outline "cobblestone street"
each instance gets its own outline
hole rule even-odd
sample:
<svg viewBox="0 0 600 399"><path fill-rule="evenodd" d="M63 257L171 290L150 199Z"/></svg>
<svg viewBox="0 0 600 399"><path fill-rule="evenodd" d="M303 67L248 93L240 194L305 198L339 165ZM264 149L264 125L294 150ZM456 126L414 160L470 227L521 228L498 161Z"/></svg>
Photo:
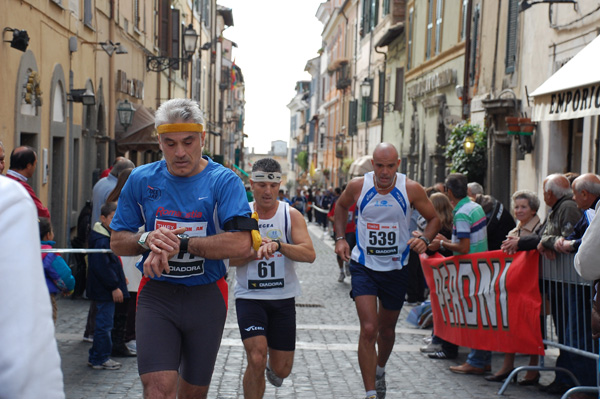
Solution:
<svg viewBox="0 0 600 399"><path fill-rule="evenodd" d="M304 294L297 299L297 346L293 371L280 388L276 388L267 383L265 398L346 398L363 399L364 392L357 359L358 321L353 303L349 296L349 277L342 283L337 282L338 271L331 239L323 237L322 231L312 223L309 228L318 258L313 265L300 264L297 269ZM448 370L448 366L463 363L469 350L462 348L458 360L432 361L419 351L423 339L432 331L415 329L405 321L411 306L404 306L397 329L396 344L386 368L388 399L405 398L429 399L440 398L494 398L502 384L485 381L481 376L466 376L453 374ZM66 395L67 399L132 398L143 397L135 358L119 358L124 367L117 371L96 371L86 366L89 344L82 341L89 302L85 300L59 300L59 317L56 334L62 359ZM228 318L209 393L209 398L231 399L242 398L242 378L245 367L245 356L238 330L232 292L230 290ZM503 396L509 398L553 398L534 387L523 387L512 383ZM497 370L502 361L502 354L494 353L492 369ZM547 384L553 379L553 372L544 372L540 383ZM551 349L545 360L547 364L553 364L557 353ZM525 365L529 357L517 355L516 365Z"/></svg>

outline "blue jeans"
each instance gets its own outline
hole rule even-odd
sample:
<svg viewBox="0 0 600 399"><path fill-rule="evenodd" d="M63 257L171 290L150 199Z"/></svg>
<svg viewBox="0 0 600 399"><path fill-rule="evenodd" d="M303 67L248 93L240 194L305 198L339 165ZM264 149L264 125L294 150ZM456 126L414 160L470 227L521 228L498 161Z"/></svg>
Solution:
<svg viewBox="0 0 600 399"><path fill-rule="evenodd" d="M88 361L93 365L101 365L109 359L112 349L111 331L113 327L113 320L115 308L114 302L110 301L96 301L97 306L96 321L93 344L89 351L89 357Z"/></svg>
<svg viewBox="0 0 600 399"><path fill-rule="evenodd" d="M491 352L482 350L472 349L467 358L467 363L474 367L483 369L487 366L491 364Z"/></svg>

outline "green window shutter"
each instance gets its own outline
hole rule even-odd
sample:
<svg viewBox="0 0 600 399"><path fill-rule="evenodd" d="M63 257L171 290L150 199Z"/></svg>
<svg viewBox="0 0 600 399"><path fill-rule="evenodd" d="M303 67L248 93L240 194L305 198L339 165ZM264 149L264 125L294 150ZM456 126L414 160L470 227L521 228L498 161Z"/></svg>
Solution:
<svg viewBox="0 0 600 399"><path fill-rule="evenodd" d="M353 100L349 102L349 124L348 122L349 128L349 136L355 136L357 132L357 122L358 104L358 100Z"/></svg>
<svg viewBox="0 0 600 399"><path fill-rule="evenodd" d="M380 71L378 75L379 85L378 99L377 114L377 118L380 119L383 117L385 98L385 72L381 71Z"/></svg>
<svg viewBox="0 0 600 399"><path fill-rule="evenodd" d="M507 37L506 51L505 68L505 73L509 74L515 72L517 41L518 13L518 0L509 0L508 18Z"/></svg>
<svg viewBox="0 0 600 399"><path fill-rule="evenodd" d="M181 58L180 51L180 36L181 32L180 17L180 11L177 9L171 9L171 57L177 58ZM174 63L171 69L176 70L180 68L179 62Z"/></svg>
<svg viewBox="0 0 600 399"><path fill-rule="evenodd" d="M398 111L402 111L403 92L404 88L403 89L404 83L404 68L396 68L396 72L395 93L394 110Z"/></svg>

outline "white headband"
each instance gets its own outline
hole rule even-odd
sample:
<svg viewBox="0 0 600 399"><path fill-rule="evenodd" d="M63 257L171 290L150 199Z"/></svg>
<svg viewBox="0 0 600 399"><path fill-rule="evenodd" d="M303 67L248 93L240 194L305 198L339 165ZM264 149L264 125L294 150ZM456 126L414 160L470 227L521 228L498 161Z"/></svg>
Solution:
<svg viewBox="0 0 600 399"><path fill-rule="evenodd" d="M253 182L273 182L277 183L281 182L281 178L282 174L279 172L273 172L254 171L252 174L251 178Z"/></svg>

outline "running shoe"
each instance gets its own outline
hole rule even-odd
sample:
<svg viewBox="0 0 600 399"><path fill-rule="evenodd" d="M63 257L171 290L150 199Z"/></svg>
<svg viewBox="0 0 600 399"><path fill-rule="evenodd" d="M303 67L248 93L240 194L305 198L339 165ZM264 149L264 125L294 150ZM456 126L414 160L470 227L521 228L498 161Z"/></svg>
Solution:
<svg viewBox="0 0 600 399"><path fill-rule="evenodd" d="M339 276L338 278L338 282L340 282L340 283L344 281L345 277L345 275L343 271L341 271Z"/></svg>
<svg viewBox="0 0 600 399"><path fill-rule="evenodd" d="M385 399L386 395L386 388L385 373L381 376L376 376L376 385L377 399Z"/></svg>
<svg viewBox="0 0 600 399"><path fill-rule="evenodd" d="M281 387L283 382L283 378L278 377L270 368L268 364L266 367L266 375L267 379L273 386L277 387Z"/></svg>

